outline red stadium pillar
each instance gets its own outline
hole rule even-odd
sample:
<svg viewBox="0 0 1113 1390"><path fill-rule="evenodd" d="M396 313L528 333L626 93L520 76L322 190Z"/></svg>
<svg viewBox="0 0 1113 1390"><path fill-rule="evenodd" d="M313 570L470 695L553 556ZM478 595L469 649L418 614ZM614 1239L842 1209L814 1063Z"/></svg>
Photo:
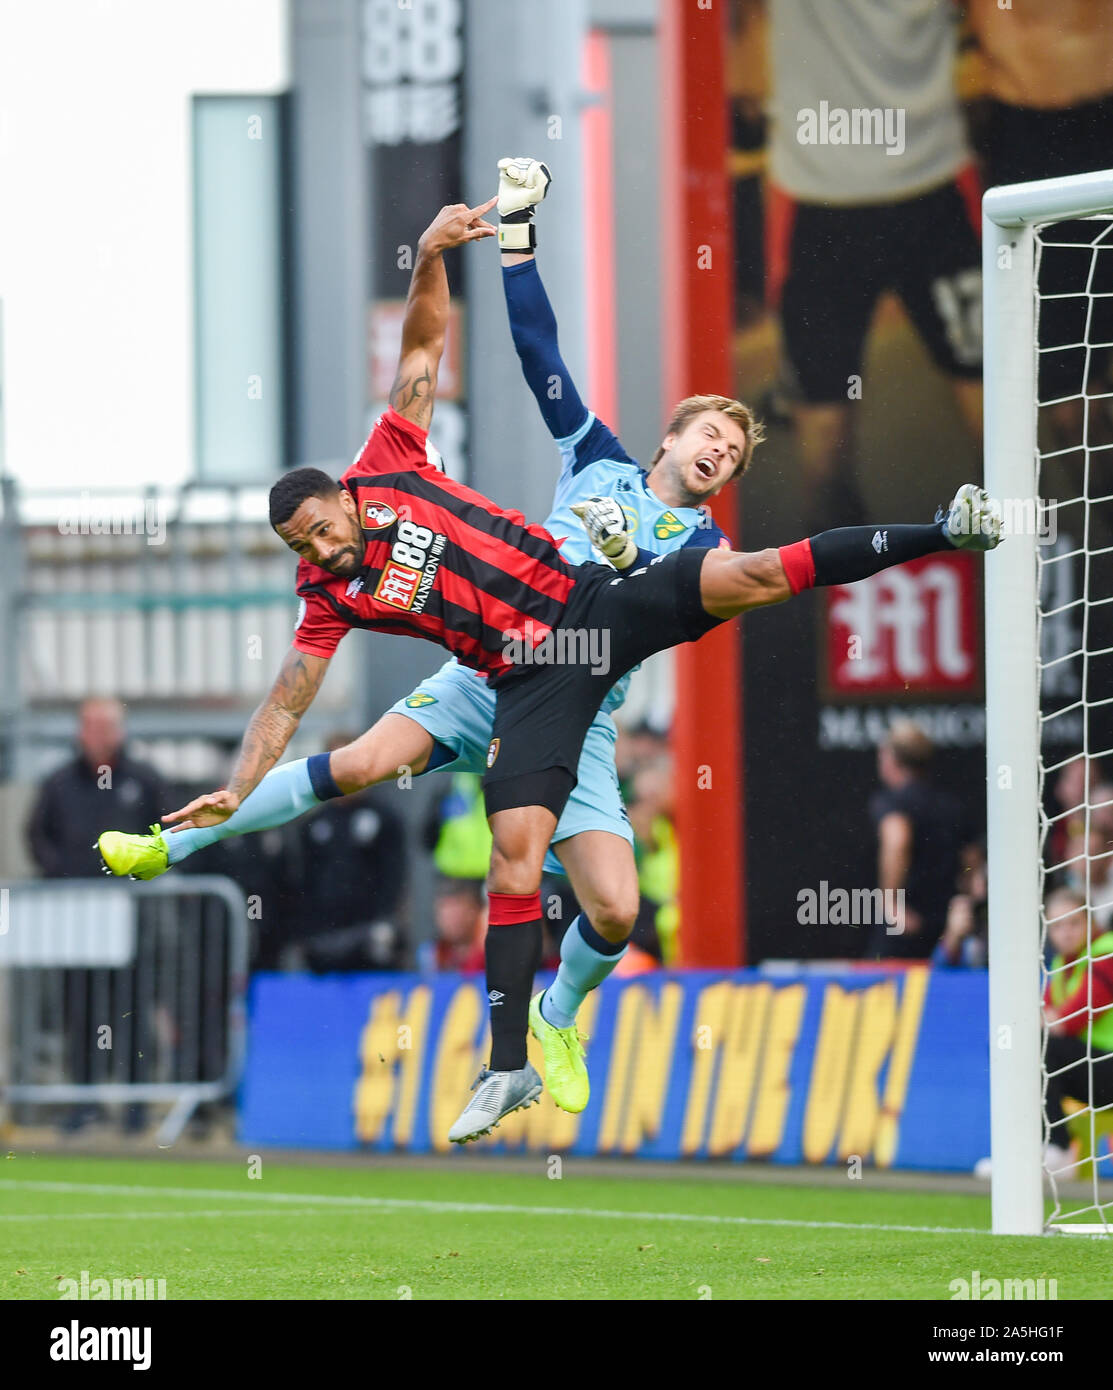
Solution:
<svg viewBox="0 0 1113 1390"><path fill-rule="evenodd" d="M664 324L664 390L668 406L693 393L734 394L732 363L732 235L727 167L728 117L725 88L726 0L662 0L660 40L663 108L662 169ZM745 962L740 630L737 623L729 623L699 642L677 649L674 740L676 824L680 855L680 963L692 967L731 967ZM716 521L737 541L737 493L731 487L711 507Z"/></svg>

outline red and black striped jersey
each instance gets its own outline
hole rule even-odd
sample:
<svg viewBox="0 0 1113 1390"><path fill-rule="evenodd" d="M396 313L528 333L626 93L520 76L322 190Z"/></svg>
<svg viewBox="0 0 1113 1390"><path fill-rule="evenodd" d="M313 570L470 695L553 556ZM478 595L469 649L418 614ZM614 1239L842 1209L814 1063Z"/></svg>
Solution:
<svg viewBox="0 0 1113 1390"><path fill-rule="evenodd" d="M339 481L355 498L365 543L363 565L355 577L339 577L303 559L296 575L301 602L293 645L301 652L330 658L344 634L352 627L409 635L441 644L464 664L486 673L492 682L512 668L504 653L509 637L540 640L560 620L576 580L575 570L561 557L556 541L541 526L527 525L521 513L501 509L479 493L445 476L428 461L425 431L390 408L377 421L359 456Z"/></svg>

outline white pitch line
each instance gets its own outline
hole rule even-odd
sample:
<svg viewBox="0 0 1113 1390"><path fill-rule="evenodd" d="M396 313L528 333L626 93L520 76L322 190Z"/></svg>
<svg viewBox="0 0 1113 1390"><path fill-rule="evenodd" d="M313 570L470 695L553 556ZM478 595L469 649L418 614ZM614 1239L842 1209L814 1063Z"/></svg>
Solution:
<svg viewBox="0 0 1113 1390"><path fill-rule="evenodd" d="M0 1181L0 1192L7 1188L50 1192L129 1197L168 1197L237 1200L261 1204L272 1203L324 1207L353 1207L374 1210L406 1209L449 1214L488 1214L571 1217L729 1225L927 1234L991 1234L987 1229L769 1218L670 1212L540 1206L339 1195L254 1192L237 1193L230 1190L147 1186L123 1186L42 1181Z"/></svg>
<svg viewBox="0 0 1113 1390"><path fill-rule="evenodd" d="M302 1209L277 1207L260 1211L240 1209L214 1209L132 1212L89 1212L67 1213L58 1212L31 1214L0 1213L0 1222L37 1222L55 1219L68 1221L83 1220L136 1220L175 1219L190 1220L196 1217L250 1217L265 1215L320 1216L319 1209L310 1207Z"/></svg>

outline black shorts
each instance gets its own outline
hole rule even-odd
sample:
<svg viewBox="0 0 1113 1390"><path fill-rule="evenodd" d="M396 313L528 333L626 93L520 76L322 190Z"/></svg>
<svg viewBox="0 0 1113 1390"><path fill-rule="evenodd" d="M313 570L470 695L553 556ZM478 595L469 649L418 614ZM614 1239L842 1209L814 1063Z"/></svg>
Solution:
<svg viewBox="0 0 1113 1390"><path fill-rule="evenodd" d="M613 683L653 653L701 637L722 621L706 613L700 599L700 572L708 550L688 547L657 558L649 565L621 578L608 566L589 564L576 567L577 579L560 626L542 646L515 652L521 672L501 677L496 687L496 706L484 788L488 814L521 806L542 805L559 817L574 786L582 745L592 721Z"/></svg>
<svg viewBox="0 0 1113 1390"><path fill-rule="evenodd" d="M1102 230L1100 222L1070 221L1043 230L1041 238L1058 244L1041 249L1038 286L1040 292L1038 337L1040 346L1038 393L1041 404L1082 393L1099 394L1109 389L1105 382L1113 336L1113 244L1107 234L1099 244L1105 249L1095 253L1091 245ZM987 103L982 140L987 179L989 186L1101 171L1113 165L1113 96L1070 108L1045 110L1012 106L995 101Z"/></svg>
<svg viewBox="0 0 1113 1390"><path fill-rule="evenodd" d="M861 376L866 335L879 297L887 290L897 293L937 366L955 378L977 380L981 374L981 249L974 219L973 182L967 176L924 194L897 202L844 207L796 202L779 189L769 191L770 237L784 244L770 246L770 267L783 266L783 282L770 284L770 298L779 303L785 362L791 390L808 404L847 402L851 376Z"/></svg>

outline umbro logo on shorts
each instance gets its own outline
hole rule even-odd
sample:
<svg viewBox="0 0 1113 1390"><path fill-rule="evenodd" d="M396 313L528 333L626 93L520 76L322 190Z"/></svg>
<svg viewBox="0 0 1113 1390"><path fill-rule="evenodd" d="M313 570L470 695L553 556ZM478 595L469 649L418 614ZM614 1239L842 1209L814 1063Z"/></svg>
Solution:
<svg viewBox="0 0 1113 1390"><path fill-rule="evenodd" d="M492 1007L501 1004L504 998L504 993L496 989L492 989L488 994L489 1003Z"/></svg>

